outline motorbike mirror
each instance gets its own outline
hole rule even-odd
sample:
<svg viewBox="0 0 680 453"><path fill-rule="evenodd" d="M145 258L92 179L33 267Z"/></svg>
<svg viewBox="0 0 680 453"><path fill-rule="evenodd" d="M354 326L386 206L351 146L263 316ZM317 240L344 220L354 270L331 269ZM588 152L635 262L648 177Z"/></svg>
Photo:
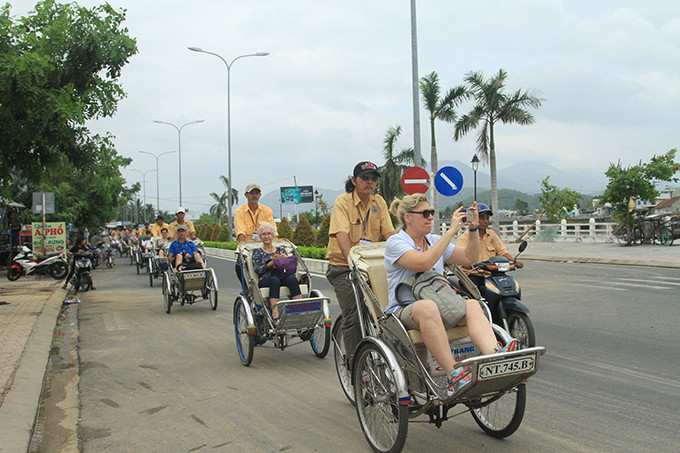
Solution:
<svg viewBox="0 0 680 453"><path fill-rule="evenodd" d="M528 244L526 240L525 240L520 244L518 249L519 253L522 253L526 248Z"/></svg>

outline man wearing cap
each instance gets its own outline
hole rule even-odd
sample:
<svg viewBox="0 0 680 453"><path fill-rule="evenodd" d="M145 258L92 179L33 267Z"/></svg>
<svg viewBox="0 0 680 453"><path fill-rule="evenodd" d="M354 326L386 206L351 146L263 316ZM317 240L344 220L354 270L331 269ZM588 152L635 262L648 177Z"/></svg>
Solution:
<svg viewBox="0 0 680 453"><path fill-rule="evenodd" d="M249 183L245 190L245 195L247 202L236 209L234 213L234 227L236 238L238 242L249 242L259 240L258 230L260 225L264 222L269 222L272 226L276 225L273 216L272 208L259 204L259 200L261 196L261 190L259 185L255 183ZM275 236L278 234L274 231Z"/></svg>
<svg viewBox="0 0 680 453"><path fill-rule="evenodd" d="M171 244L168 250L168 258L169 262L173 262L178 270L183 270L184 264L186 262L192 261L199 264L203 268L205 268L204 263L194 243L186 239L187 235L187 225L181 224L176 227L177 239Z"/></svg>
<svg viewBox="0 0 680 453"><path fill-rule="evenodd" d="M164 228L168 229L169 232L169 225L164 222L164 219L162 215L158 215L156 219L156 223L151 227L152 236L155 237L162 237L161 230Z"/></svg>
<svg viewBox="0 0 680 453"><path fill-rule="evenodd" d="M177 207L176 214L177 220L171 223L168 228L168 237L172 240L178 239L177 230L178 225L185 225L188 231L196 231L191 220L185 220L185 216L186 210L182 207Z"/></svg>
<svg viewBox="0 0 680 453"><path fill-rule="evenodd" d="M349 280L350 271L347 260L350 248L355 245L383 241L395 233L385 200L379 195L374 194L379 176L378 167L371 162L363 161L354 166L353 176L348 178L345 184L346 192L337 197L333 206L330 221L328 250L329 266L326 274L327 278L334 288L342 313L342 327L346 353L350 363L355 347L361 339L361 329L352 286Z"/></svg>

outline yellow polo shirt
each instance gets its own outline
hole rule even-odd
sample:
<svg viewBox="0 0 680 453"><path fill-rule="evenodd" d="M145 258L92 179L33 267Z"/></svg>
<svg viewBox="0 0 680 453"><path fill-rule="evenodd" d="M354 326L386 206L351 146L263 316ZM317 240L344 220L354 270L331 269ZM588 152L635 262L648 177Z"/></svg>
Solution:
<svg viewBox="0 0 680 453"><path fill-rule="evenodd" d="M327 256L331 265L349 266L334 235L339 232L346 232L349 236L351 246L359 244L360 239L364 238L374 242L385 240L386 235L393 233L394 229L385 200L379 195L371 195L366 206L356 194L354 190L350 193L343 193L336 198L332 210L329 231L329 240Z"/></svg>
<svg viewBox="0 0 680 453"><path fill-rule="evenodd" d="M263 222L268 222L273 226L275 235L277 235L276 224L273 217L273 212L271 208L258 203L258 207L254 213L249 208L247 202L237 208L234 213L234 226L236 239L242 233L245 237L245 241L250 242L254 241L253 236L254 233L258 233L258 229Z"/></svg>
<svg viewBox="0 0 680 453"><path fill-rule="evenodd" d="M173 240L177 240L177 228L179 224L176 220L168 226L168 238ZM191 220L186 220L185 218L183 225L187 225L187 237L189 236L189 232L196 231Z"/></svg>
<svg viewBox="0 0 680 453"><path fill-rule="evenodd" d="M163 227L168 229L168 233L170 232L169 225L164 222L160 226L156 223L153 224L150 229L152 233L152 237L158 237L162 236L162 235L161 231Z"/></svg>
<svg viewBox="0 0 680 453"><path fill-rule="evenodd" d="M465 248L470 240L470 234L475 235L475 237L480 238L480 253L479 261L485 261L495 256L502 256L509 252L506 247L498 235L493 230L487 229L483 236L479 237L479 232L477 231L471 233L467 231L461 235L456 245ZM482 271L473 273L476 275L483 275Z"/></svg>

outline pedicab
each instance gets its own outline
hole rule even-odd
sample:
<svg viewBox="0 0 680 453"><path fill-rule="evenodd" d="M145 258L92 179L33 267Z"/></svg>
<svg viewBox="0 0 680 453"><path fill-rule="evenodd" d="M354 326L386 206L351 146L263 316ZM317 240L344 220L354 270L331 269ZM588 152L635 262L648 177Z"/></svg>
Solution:
<svg viewBox="0 0 680 453"><path fill-rule="evenodd" d="M202 268L197 264L185 264L185 268L177 269L173 263L169 263L167 271L163 272L162 291L164 306L166 313L170 314L172 306L174 302L179 302L182 307L186 304L192 305L200 300L208 300L212 310L216 310L218 305L218 285L215 271L211 268Z"/></svg>
<svg viewBox="0 0 680 453"><path fill-rule="evenodd" d="M388 305L387 282L384 261L385 242L352 247L349 254L350 275L360 316L363 339L356 348L352 362L348 364L340 325L342 320L336 320L333 331L336 368L345 395L355 406L364 435L373 450L380 452L400 452L406 441L409 420L424 414L428 422L438 427L449 418L469 412L482 430L493 437L503 438L515 433L523 420L526 398L526 380L538 371L540 357L546 349L539 346L510 352L482 355L479 349L471 340L465 327L457 327L447 330L450 346L458 367L468 367L464 373L470 376L470 383L455 391L449 388L447 375L426 349L420 331L405 329L397 317L382 310ZM497 339L504 344L511 339L510 335L498 325L491 324ZM449 413L453 407L462 407L455 413ZM488 308L484 310L490 320Z"/></svg>
<svg viewBox="0 0 680 453"><path fill-rule="evenodd" d="M279 316L279 320L274 320L270 310L265 302L269 294L269 288L259 288L259 277L253 269L252 252L264 245L261 241L239 243L237 260L240 261L242 293L236 298L234 306L234 320L237 351L242 364L249 367L253 359L255 347L271 342L273 347L281 350L308 341L315 355L323 359L328 353L330 346L331 322L329 306L329 299L316 289L312 289L311 278L306 264L299 254L295 245L288 240L279 239L273 241L273 246L284 248L287 254L295 256L298 264L296 277L300 283L302 299L285 299L291 295L289 289L282 285L280 289L280 299L277 304Z"/></svg>

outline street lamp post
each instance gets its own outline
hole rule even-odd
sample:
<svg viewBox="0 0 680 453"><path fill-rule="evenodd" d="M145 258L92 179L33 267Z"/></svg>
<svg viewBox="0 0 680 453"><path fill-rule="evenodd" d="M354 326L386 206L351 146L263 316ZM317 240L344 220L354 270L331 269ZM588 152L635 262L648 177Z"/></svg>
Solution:
<svg viewBox="0 0 680 453"><path fill-rule="evenodd" d="M152 156L156 159L156 171L155 169L157 176L157 203L156 210L157 208L157 213L160 213L159 200L159 167L158 165L159 159L162 155L174 153L176 151L170 151L161 153L157 155L153 153L144 151L139 151L139 153L148 154ZM181 206L181 201L180 204Z"/></svg>
<svg viewBox="0 0 680 453"><path fill-rule="evenodd" d="M154 123L170 125L176 129L178 134L178 148L179 170L179 206L182 206L182 184L181 155L181 132L184 127L191 124L201 123L205 120L198 120L186 123L179 127L172 123L156 120L154 120Z"/></svg>
<svg viewBox="0 0 680 453"><path fill-rule="evenodd" d="M477 156L477 154L475 154L472 159L471 161L474 177L474 200L472 201L477 201L477 179L476 177L479 164L479 160Z"/></svg>
<svg viewBox="0 0 680 453"><path fill-rule="evenodd" d="M236 60L247 57L261 56L265 56L269 55L269 52L259 52L241 55L228 62L221 56L219 54L204 50L201 48L192 46L187 48L192 51L212 55L220 59L225 65L227 69L227 110L228 142L228 185L227 189L228 199L229 232L230 238L233 234L232 201L232 184L231 161L231 138L230 115L230 73L231 67Z"/></svg>
<svg viewBox="0 0 680 453"><path fill-rule="evenodd" d="M149 170L145 172L139 171L141 170L132 169L130 170L139 173L143 176L143 195L144 205L146 205L145 187L146 179L146 175L151 172L158 171L156 170Z"/></svg>

